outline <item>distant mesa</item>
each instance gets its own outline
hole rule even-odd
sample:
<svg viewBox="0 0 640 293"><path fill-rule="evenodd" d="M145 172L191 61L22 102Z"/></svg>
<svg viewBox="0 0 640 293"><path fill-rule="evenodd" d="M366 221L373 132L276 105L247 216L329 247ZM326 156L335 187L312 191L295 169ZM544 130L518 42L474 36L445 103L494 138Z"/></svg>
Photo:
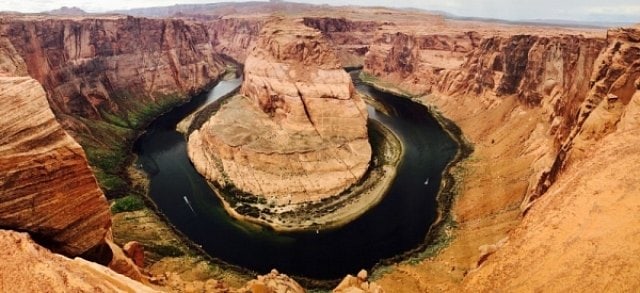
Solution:
<svg viewBox="0 0 640 293"><path fill-rule="evenodd" d="M77 7L71 7L63 6L60 8L43 12L44 13L52 15L71 16L79 16L88 14L88 13L81 9Z"/></svg>

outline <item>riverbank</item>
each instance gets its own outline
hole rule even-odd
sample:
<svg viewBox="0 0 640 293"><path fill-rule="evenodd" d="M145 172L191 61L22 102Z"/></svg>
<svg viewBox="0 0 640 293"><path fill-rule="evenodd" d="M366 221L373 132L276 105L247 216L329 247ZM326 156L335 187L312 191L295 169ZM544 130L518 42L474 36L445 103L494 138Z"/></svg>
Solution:
<svg viewBox="0 0 640 293"><path fill-rule="evenodd" d="M141 243L145 249L145 268L151 275L154 284L164 287L171 287L177 290L206 282L213 279L233 288L240 288L257 276L257 273L226 263L211 256L173 225L167 217L162 213L149 194L149 176L141 167L137 155L133 152L135 141L146 132L140 130L135 139L128 146L127 159L128 165L122 173L129 181L129 195L124 200L128 198L139 198L141 205L125 211L112 211L112 225L114 242L121 246L130 241L136 241ZM145 122L145 128L163 115L192 101L197 95L180 102L161 112L151 121ZM221 81L236 75L236 70L229 70L210 87L212 88ZM110 201L112 205L123 199L118 198Z"/></svg>
<svg viewBox="0 0 640 293"><path fill-rule="evenodd" d="M399 165L398 174L387 196L368 213L340 229L324 230L315 234L315 228L306 233L277 233L267 229L254 229L230 218L216 195L212 193L211 188L194 169L190 161L183 156L184 135L175 131L177 123L199 105L188 106L189 110L179 109L161 118L149 128L148 135L140 140L138 153L145 171L150 172L154 200L166 213L172 224L197 241L208 252L237 264L263 272L275 267L284 272L326 280L342 277L346 273L372 267L377 261L403 252L420 244L436 216L435 201L442 171L456 153L456 145L424 109L408 101L394 97L387 97L358 88L359 92L372 95L388 109L388 114L368 108L370 118L383 122L400 135L402 141L410 143L402 147L403 155L409 157ZM237 244L255 251L262 249L270 252L264 256L239 252ZM344 254L349 251L353 251L353 247L372 247L369 251ZM224 85L215 97L225 95L230 88ZM307 260L299 264L287 262L291 257ZM376 236L368 232L371 227L376 227ZM432 184L424 184L425 178L432 178ZM321 255L329 256L325 260L316 258ZM225 235L225 240L221 242L218 235ZM393 236L399 233L406 236L398 238ZM186 193L187 204L183 199ZM379 134L371 137L383 137ZM338 276L331 272L339 272Z"/></svg>
<svg viewBox="0 0 640 293"><path fill-rule="evenodd" d="M359 75L360 81L382 92L389 93L401 97L409 99L425 107L429 113L433 116L445 132L455 141L458 146L458 150L454 158L447 165L444 169L437 198L438 205L437 216L428 233L423 244L412 250L392 258L386 259L380 262L374 269L373 273L374 279L378 278L388 270L388 266L400 262L413 262L423 260L437 254L451 242L453 233L452 232L456 225L452 212L452 208L457 196L459 195L463 180L464 168L464 162L473 152L473 145L465 139L461 129L451 120L446 117L428 104L424 103L407 92L391 86L387 83L378 80L362 71Z"/></svg>

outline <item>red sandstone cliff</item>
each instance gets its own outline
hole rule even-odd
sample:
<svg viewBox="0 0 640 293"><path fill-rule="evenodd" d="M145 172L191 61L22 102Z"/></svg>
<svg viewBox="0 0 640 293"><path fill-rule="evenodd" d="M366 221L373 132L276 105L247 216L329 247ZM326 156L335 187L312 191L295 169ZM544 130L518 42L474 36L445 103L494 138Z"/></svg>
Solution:
<svg viewBox="0 0 640 293"><path fill-rule="evenodd" d="M213 46L216 52L224 54L231 57L236 61L240 63L244 63L250 48L253 43L258 36L260 31L267 19L262 17L248 17L246 18L226 18L205 22L206 27Z"/></svg>
<svg viewBox="0 0 640 293"><path fill-rule="evenodd" d="M454 30L446 37L436 37L434 32L401 31L389 34L381 32L372 46L365 62L365 78L380 86L414 96L456 122L475 149L472 158L453 171L465 174L453 212L457 228L448 232L456 235L452 243L433 259L424 261L414 266L402 265L379 281L386 288L413 288L404 290L448 290L489 291L498 288L509 291L532 290L602 290L608 289L631 290L640 286L633 278L640 261L635 256L638 228L628 224L640 202L633 197L635 169L631 164L636 161L637 151L633 146L637 130L638 60L638 31L633 29L610 30L606 37L590 34L586 36L561 31L524 35L517 28L488 32L481 27L474 38L466 38L468 30ZM459 54L453 49L462 39L475 40ZM431 274L445 267L449 271L447 280ZM439 47L422 48L425 39Z"/></svg>
<svg viewBox="0 0 640 293"><path fill-rule="evenodd" d="M48 243L50 248L69 255L78 255L103 242L111 223L107 201L98 186L81 147L67 134L56 120L48 104L44 90L38 82L26 75L26 66L13 47L5 38L0 38L0 134L0 206L0 226L6 229L12 229L29 232Z"/></svg>
<svg viewBox="0 0 640 293"><path fill-rule="evenodd" d="M314 28L322 32L335 50L341 64L346 67L355 67L362 66L364 61L364 55L368 52L370 43L377 29L382 25L390 24L387 22L383 22L368 20L353 20L345 18L311 16L303 18L303 23L307 26Z"/></svg>
<svg viewBox="0 0 640 293"><path fill-rule="evenodd" d="M135 136L137 131L157 115L210 85L222 74L224 65L219 55L214 51L206 28L201 24L188 24L180 20L157 20L127 17L108 17L93 19L32 19L23 17L2 19L0 23L0 35L8 38L26 64L28 73L42 84L46 92L51 108L63 125L84 147L102 185L109 192L118 192L126 188L126 182L121 181L126 155L127 145Z"/></svg>

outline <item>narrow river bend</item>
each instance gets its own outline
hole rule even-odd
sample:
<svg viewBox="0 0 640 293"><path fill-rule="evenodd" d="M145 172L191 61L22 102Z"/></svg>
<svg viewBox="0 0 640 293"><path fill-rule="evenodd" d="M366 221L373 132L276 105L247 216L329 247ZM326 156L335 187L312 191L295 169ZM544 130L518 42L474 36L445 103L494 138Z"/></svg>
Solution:
<svg viewBox="0 0 640 293"><path fill-rule="evenodd" d="M134 150L139 155L139 162L150 177L150 196L160 209L175 226L212 256L233 264L263 273L275 268L284 273L316 279L333 279L342 277L348 273L354 274L361 268L369 269L379 261L402 253L418 246L424 241L427 232L436 215L436 195L440 186L441 174L448 163L455 156L457 145L429 113L425 107L406 99L380 92L354 78L357 90L384 104L390 110L389 117L368 106L370 118L381 122L396 133L405 146L405 153L396 178L389 192L381 202L358 219L341 228L331 231L304 233L277 233L242 223L228 216L218 198L209 187L204 179L193 167L186 153L186 140L175 129L178 122L200 106L214 101L237 88L242 83L240 79L222 81L210 91L160 117L149 126L146 133L137 140ZM186 195L194 208L193 212L183 199ZM429 184L424 185L428 177Z"/></svg>

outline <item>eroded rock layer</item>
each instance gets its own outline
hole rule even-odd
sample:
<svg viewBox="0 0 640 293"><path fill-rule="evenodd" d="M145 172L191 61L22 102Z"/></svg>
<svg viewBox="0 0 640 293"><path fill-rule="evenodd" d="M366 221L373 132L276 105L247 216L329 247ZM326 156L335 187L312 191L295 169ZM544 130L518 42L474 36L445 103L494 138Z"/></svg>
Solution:
<svg viewBox="0 0 640 293"><path fill-rule="evenodd" d="M78 255L102 242L111 224L107 201L98 186L81 147L63 130L50 109L42 86L35 80L25 75L26 68L20 57L16 55L12 46L3 38L0 71L0 163L0 226L7 228L30 232L49 244L52 249L71 255Z"/></svg>
<svg viewBox="0 0 640 293"><path fill-rule="evenodd" d="M265 27L245 63L245 78L241 90L242 96L234 97L227 103L198 131L193 132L189 139L189 154L197 169L209 179L223 186L232 185L251 194L286 200L293 203L320 199L338 194L359 180L368 168L371 152L367 136L367 114L364 103L355 91L349 76L342 68L334 52L328 46L321 33L293 20L279 20Z"/></svg>
<svg viewBox="0 0 640 293"><path fill-rule="evenodd" d="M42 84L47 94L51 108L66 130L83 146L101 184L109 195L117 195L126 191L127 185L124 169L127 159L128 146L138 133L151 119L211 85L224 72L224 64L219 54L214 51L206 27L200 23L187 23L181 20L148 19L118 16L91 18L45 18L34 16L28 17L3 18L0 24L0 35L5 36L15 47L19 57L25 60L28 73Z"/></svg>
<svg viewBox="0 0 640 293"><path fill-rule="evenodd" d="M432 29L387 28L379 33L367 56L363 77L382 88L412 97L436 108L458 124L475 149L472 158L451 171L461 181L460 192L452 212L456 227L443 231L443 235L455 235L448 246L434 258L412 265L400 265L377 282L384 287L412 291L490 291L495 290L520 291L604 290L635 291L639 285L634 278L639 261L635 256L638 228L629 224L640 203L633 195L635 170L628 162L636 162L637 150L633 146L637 130L638 62L638 43L640 39L637 29L618 29L607 31L578 33L560 29L535 28L539 33L523 35L523 27L486 30L481 23L474 30L452 23L440 29L449 32L445 37Z"/></svg>
<svg viewBox="0 0 640 293"><path fill-rule="evenodd" d="M0 230L0 256L2 260L0 264L0 291L7 292L160 292L128 278L100 265L80 258L70 259L51 252L47 249L37 244L25 233L4 230Z"/></svg>

